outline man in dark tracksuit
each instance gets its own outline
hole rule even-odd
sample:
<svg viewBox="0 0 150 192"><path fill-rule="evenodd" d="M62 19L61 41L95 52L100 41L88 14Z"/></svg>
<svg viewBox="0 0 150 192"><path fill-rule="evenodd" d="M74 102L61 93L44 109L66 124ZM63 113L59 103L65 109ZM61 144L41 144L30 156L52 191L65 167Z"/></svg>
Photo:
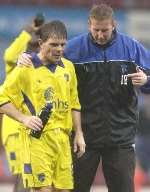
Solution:
<svg viewBox="0 0 150 192"><path fill-rule="evenodd" d="M146 74L140 69L145 69L150 68L150 54L140 43L125 35L120 33L116 29L116 25L113 16L113 10L108 6L104 4L92 7L89 17L89 33L78 36L69 41L65 50L65 57L69 59L74 63L78 79L79 96L82 108L82 124L86 145L86 153L81 157L76 159L74 163L75 187L75 192L89 192L97 170L100 160L102 160L102 166L104 175L109 192L134 192L134 181L133 183L135 165L134 140L136 132L136 125L138 116L137 105L137 95L135 86L140 86L145 84L148 79Z"/></svg>

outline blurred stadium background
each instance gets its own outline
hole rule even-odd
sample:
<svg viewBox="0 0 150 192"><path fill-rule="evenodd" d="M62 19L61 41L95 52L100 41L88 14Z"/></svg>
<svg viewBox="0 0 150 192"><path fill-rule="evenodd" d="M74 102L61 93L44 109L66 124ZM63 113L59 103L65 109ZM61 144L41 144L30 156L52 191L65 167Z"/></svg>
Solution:
<svg viewBox="0 0 150 192"><path fill-rule="evenodd" d="M87 23L88 11L90 7L93 3L106 2L110 4L117 11L115 16L118 22L118 26L119 30L128 34L134 37L140 41L148 48L150 48L150 11L149 13L150 5L150 0L109 0L105 1L93 0L0 0L0 63L0 85L4 80L5 76L5 72L3 60L3 55L4 51L9 45L12 41L21 31L24 26L29 23L36 13L40 12L44 14L47 21L54 19L59 19L65 22L67 26L70 38L76 35L87 31ZM11 191L13 180L9 171L8 168L4 152L2 146L0 149L0 191L8 192ZM94 186L103 186L104 180L100 170L97 174L95 181ZM95 192L104 192L107 190L104 188L93 188L92 191ZM148 187L150 182L146 181L144 187L146 185L145 192L150 190Z"/></svg>

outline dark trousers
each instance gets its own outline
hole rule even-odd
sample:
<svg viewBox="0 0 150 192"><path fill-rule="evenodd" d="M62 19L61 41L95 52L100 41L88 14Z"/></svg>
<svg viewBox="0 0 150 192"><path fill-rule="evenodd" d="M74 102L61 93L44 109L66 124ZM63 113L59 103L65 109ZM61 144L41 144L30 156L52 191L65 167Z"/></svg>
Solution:
<svg viewBox="0 0 150 192"><path fill-rule="evenodd" d="M102 168L106 184L108 188L108 192L134 192L134 182L135 160L135 155L134 148L132 146L128 147L121 148L121 147L106 148L98 149L86 148L86 152L85 153L82 157L77 159L76 157L74 160L74 167L75 187L74 192L90 192L90 189L95 177L98 166L100 162L101 159L102 163Z"/></svg>

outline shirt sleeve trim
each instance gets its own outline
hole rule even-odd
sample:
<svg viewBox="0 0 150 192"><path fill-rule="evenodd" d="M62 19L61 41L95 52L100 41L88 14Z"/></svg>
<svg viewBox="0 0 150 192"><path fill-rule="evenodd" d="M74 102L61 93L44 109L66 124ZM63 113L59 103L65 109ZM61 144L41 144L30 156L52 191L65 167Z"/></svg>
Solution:
<svg viewBox="0 0 150 192"><path fill-rule="evenodd" d="M79 109L72 108L73 111L76 111L81 112L81 110Z"/></svg>

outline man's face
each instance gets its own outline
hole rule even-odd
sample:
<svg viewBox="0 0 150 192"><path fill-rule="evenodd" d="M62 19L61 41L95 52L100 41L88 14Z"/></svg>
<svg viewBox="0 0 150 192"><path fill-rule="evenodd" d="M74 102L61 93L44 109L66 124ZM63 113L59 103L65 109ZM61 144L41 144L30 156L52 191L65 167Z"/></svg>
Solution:
<svg viewBox="0 0 150 192"><path fill-rule="evenodd" d="M46 41L41 43L40 48L40 53L42 57L42 60L46 62L49 62L56 63L61 60L61 58L63 55L64 50L66 43L67 40L62 38L52 37L51 37Z"/></svg>
<svg viewBox="0 0 150 192"><path fill-rule="evenodd" d="M89 21L89 31L91 32L92 36L97 43L101 45L104 45L105 44L111 39L112 35L112 31L114 30L115 26L114 21L112 21L112 19L97 20L93 18L90 18Z"/></svg>

